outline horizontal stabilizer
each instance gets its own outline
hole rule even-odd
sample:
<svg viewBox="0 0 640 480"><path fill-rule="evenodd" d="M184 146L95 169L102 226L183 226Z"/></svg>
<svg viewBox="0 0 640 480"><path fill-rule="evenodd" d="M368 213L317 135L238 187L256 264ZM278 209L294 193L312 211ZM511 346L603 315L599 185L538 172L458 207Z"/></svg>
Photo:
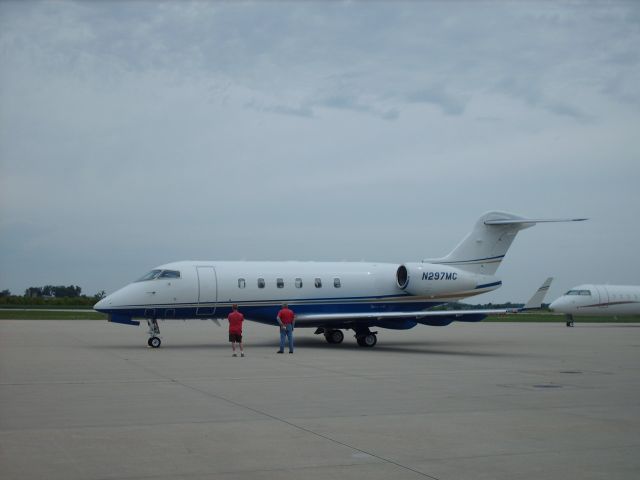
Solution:
<svg viewBox="0 0 640 480"><path fill-rule="evenodd" d="M486 220L484 222L485 225L503 225L526 224L546 223L555 222L571 222L584 221L588 218L562 218L540 219L536 219L520 218L518 219L508 219Z"/></svg>

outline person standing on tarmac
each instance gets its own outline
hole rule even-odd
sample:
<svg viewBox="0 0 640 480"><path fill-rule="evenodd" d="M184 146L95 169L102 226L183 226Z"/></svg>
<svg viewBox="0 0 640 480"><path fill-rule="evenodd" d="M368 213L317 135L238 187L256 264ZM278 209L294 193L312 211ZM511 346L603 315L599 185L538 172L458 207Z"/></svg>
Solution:
<svg viewBox="0 0 640 480"><path fill-rule="evenodd" d="M294 348L293 333L295 321L295 315L293 311L289 309L287 303L283 303L282 308L277 315L277 319L280 329L280 349L276 352L280 354L284 353L285 337L289 338L288 339L289 354L293 354Z"/></svg>
<svg viewBox="0 0 640 480"><path fill-rule="evenodd" d="M238 311L238 305L233 303L232 308L232 312L228 315L229 327L229 340L232 344L233 357L237 357L236 350L236 343L238 343L241 357L245 357L244 356L242 337L242 326L244 318L243 314Z"/></svg>

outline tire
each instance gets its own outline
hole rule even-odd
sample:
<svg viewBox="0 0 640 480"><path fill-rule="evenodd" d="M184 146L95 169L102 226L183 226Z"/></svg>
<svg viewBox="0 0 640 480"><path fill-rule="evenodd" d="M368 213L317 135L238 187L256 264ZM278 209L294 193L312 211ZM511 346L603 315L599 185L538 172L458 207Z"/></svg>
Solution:
<svg viewBox="0 0 640 480"><path fill-rule="evenodd" d="M161 343L161 339L158 337L154 337L156 336L152 337L148 340L148 345L153 348L157 348L160 347Z"/></svg>
<svg viewBox="0 0 640 480"><path fill-rule="evenodd" d="M364 347L370 348L374 347L377 343L377 337L374 333L370 333L357 338L357 342L359 346Z"/></svg>
<svg viewBox="0 0 640 480"><path fill-rule="evenodd" d="M344 339L344 335L342 331L340 330L332 330L326 333L325 332L325 337L328 343L333 344L341 344Z"/></svg>

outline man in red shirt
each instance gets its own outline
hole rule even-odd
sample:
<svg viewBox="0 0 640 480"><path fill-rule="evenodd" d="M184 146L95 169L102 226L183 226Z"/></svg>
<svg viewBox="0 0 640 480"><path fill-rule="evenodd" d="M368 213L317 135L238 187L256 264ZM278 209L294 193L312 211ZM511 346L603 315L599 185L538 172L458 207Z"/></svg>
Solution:
<svg viewBox="0 0 640 480"><path fill-rule="evenodd" d="M277 316L277 320L280 327L280 349L276 352L280 354L284 353L285 337L288 338L289 353L292 354L294 349L293 342L293 332L295 320L295 315L293 311L289 309L287 304L283 302L282 307Z"/></svg>
<svg viewBox="0 0 640 480"><path fill-rule="evenodd" d="M244 356L242 337L242 325L244 318L243 314L238 311L238 305L233 303L232 308L232 312L228 315L229 327L229 340L232 344L233 357L237 357L236 350L236 343L238 343L240 351L241 357L245 357Z"/></svg>

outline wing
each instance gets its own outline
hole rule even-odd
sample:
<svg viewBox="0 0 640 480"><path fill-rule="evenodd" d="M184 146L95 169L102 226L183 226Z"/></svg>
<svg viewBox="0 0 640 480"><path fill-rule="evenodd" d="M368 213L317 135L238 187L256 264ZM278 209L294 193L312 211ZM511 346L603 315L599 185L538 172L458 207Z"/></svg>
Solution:
<svg viewBox="0 0 640 480"><path fill-rule="evenodd" d="M514 314L519 312L519 309L476 309L474 310L429 310L398 312L343 313L300 314L296 316L296 326L318 326L335 324L354 323L381 320L414 320L420 323L423 320L440 317L442 318L461 319L466 316L478 318L480 316Z"/></svg>
<svg viewBox="0 0 640 480"><path fill-rule="evenodd" d="M339 313L301 314L296 316L296 326L327 326L333 324L345 324L371 321L394 320L413 320L419 323L423 323L431 318L453 321L460 320L464 321L466 317L477 321L489 315L510 315L534 309L539 309L553 279L550 276L534 294L523 308L456 310L427 310L400 312Z"/></svg>

